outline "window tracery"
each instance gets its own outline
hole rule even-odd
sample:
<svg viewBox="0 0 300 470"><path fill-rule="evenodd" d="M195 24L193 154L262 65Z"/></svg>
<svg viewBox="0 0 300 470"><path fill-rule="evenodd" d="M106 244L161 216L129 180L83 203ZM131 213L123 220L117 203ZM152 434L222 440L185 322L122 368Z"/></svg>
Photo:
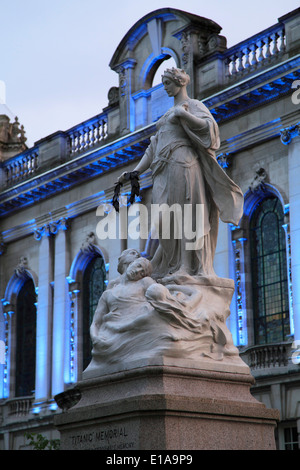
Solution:
<svg viewBox="0 0 300 470"><path fill-rule="evenodd" d="M284 220L284 215L282 207L278 198L273 196L268 196L259 203L252 214L250 221L250 241L252 276L254 336L256 344L263 344L275 342L285 341L290 333L288 288L285 232L283 228Z"/></svg>

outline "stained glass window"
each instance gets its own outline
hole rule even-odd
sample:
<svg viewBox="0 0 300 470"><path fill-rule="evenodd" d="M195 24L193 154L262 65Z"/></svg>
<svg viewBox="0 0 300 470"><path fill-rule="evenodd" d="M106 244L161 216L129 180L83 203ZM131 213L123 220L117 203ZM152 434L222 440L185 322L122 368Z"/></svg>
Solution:
<svg viewBox="0 0 300 470"><path fill-rule="evenodd" d="M36 344L36 296L33 282L30 278L23 285L17 297L16 326L16 380L15 393L16 397L28 396L34 393L35 385Z"/></svg>
<svg viewBox="0 0 300 470"><path fill-rule="evenodd" d="M287 336L290 332L289 317L289 306L287 276L285 233L282 227L284 214L280 201L275 197L268 197L259 203L251 218L250 225L251 258L252 270L253 303L254 311L254 322L255 344L261 344L279 342L287 340Z"/></svg>
<svg viewBox="0 0 300 470"><path fill-rule="evenodd" d="M91 360L91 351L92 347L90 339L90 335L89 331L99 299L105 289L105 278L106 280L105 264L102 257L99 256L92 259L86 268L83 279L83 370L86 368Z"/></svg>

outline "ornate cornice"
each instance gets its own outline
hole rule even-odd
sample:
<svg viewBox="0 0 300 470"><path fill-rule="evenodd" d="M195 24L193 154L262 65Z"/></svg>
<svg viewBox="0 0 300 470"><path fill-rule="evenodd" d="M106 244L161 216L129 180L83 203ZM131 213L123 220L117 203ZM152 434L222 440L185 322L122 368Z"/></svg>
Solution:
<svg viewBox="0 0 300 470"><path fill-rule="evenodd" d="M15 211L62 192L79 184L106 173L117 167L122 167L123 165L140 158L149 144L149 140L154 131L155 126L154 124L139 131L130 134L93 150L83 152L78 156L67 162L43 173L35 175L3 191L0 195L0 218Z"/></svg>
<svg viewBox="0 0 300 470"><path fill-rule="evenodd" d="M287 95L292 94L292 85L294 81L300 78L300 55L282 63L249 77L244 80L232 85L210 97L203 98L203 101L210 110L219 125L237 117L244 113L262 106Z"/></svg>
<svg viewBox="0 0 300 470"><path fill-rule="evenodd" d="M58 230L63 228L63 221L66 220L69 224L71 219L87 212L94 210L100 205L106 204L112 201L114 190L114 186L106 190L79 200L71 204L66 205L54 210L50 213L36 218L23 224L17 225L0 233L0 249L2 244L4 253L5 246L9 243L27 236L33 234L36 240L40 240L44 236L52 236L56 234ZM141 176L140 184L141 190L150 187L152 184L152 180L151 173L147 173ZM122 192L129 195L131 191L130 183L124 185Z"/></svg>

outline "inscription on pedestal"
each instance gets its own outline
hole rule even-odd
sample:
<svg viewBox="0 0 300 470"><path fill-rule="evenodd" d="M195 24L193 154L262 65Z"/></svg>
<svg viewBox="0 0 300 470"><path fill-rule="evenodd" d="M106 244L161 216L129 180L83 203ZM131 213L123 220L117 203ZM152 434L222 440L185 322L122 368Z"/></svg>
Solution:
<svg viewBox="0 0 300 470"><path fill-rule="evenodd" d="M92 430L84 432L80 432L69 435L69 447L76 449L114 450L120 450L133 449L135 445L135 440L130 437L128 429L124 426L123 427L101 428L96 430Z"/></svg>

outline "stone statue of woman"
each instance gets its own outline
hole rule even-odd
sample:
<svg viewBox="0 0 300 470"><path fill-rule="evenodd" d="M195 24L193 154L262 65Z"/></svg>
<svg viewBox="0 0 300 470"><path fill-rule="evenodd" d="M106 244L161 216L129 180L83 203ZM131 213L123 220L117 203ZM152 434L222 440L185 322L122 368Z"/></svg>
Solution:
<svg viewBox="0 0 300 470"><path fill-rule="evenodd" d="M217 238L219 217L225 222L237 225L242 215L243 207L243 195L241 190L227 175L217 162L215 152L220 145L218 126L211 114L204 104L197 100L188 98L187 89L190 77L184 70L173 68L165 71L162 77L162 82L167 93L170 97L174 97L174 104L157 123L157 132L153 137L144 155L134 170L140 174L151 168L153 180L152 204L167 204L169 208L174 204L179 204L183 211L189 206L191 210L189 220L182 218L182 223L189 223L196 234L197 215L196 211L197 205L202 205L202 240L196 249L187 249L188 244L192 240L187 238L185 227L181 229L181 237L166 239L158 233L159 245L152 259L153 274L158 273L160 277L175 273L186 273L193 276L215 276L213 262ZM126 172L118 179L121 183L125 180Z"/></svg>

